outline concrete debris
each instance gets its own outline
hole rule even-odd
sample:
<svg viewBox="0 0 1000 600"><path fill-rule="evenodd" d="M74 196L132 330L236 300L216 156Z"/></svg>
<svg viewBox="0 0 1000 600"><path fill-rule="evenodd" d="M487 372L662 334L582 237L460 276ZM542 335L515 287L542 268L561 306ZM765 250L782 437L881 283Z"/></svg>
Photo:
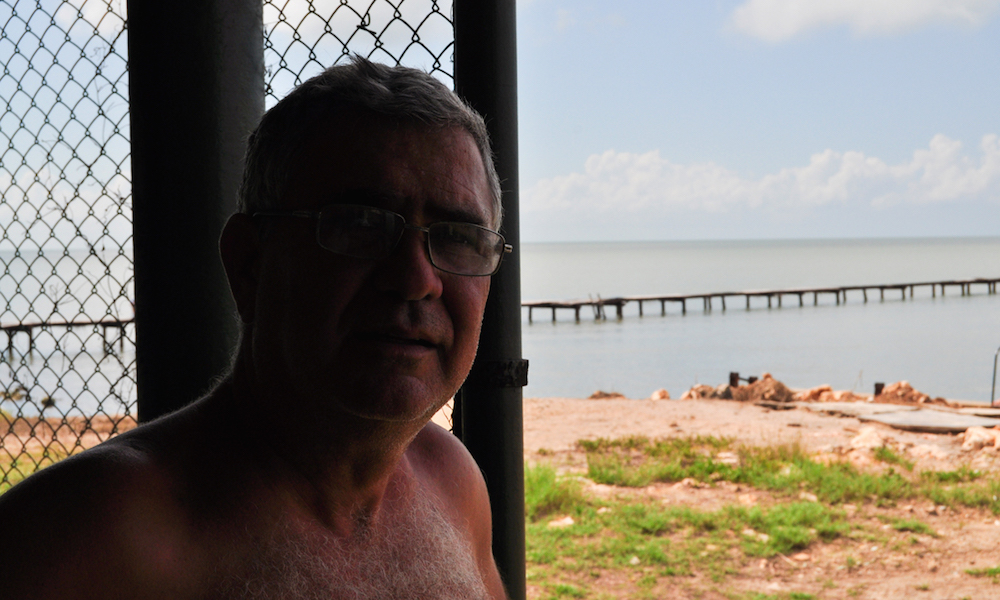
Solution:
<svg viewBox="0 0 1000 600"><path fill-rule="evenodd" d="M653 392L651 396L650 395L650 400L670 400L670 396L669 392L665 389L661 388Z"/></svg>
<svg viewBox="0 0 1000 600"><path fill-rule="evenodd" d="M730 465L738 465L740 462L739 456L735 453L727 451L723 451L716 454L715 460L720 463Z"/></svg>
<svg viewBox="0 0 1000 600"><path fill-rule="evenodd" d="M597 390L587 398L590 399L623 399L627 398L622 394L617 392L606 392L602 390Z"/></svg>
<svg viewBox="0 0 1000 600"><path fill-rule="evenodd" d="M710 386L702 384L699 384L694 386L683 394L680 398L680 400L687 400L709 398L716 390Z"/></svg>
<svg viewBox="0 0 1000 600"><path fill-rule="evenodd" d="M967 429L963 435L963 441L961 449L966 452L980 450L989 447L995 448L1000 446L1000 428L995 427L989 428L974 426Z"/></svg>
<svg viewBox="0 0 1000 600"><path fill-rule="evenodd" d="M877 427L873 426L866 426L861 428L858 434L850 441L850 445L853 449L870 450L886 445L887 439L880 434Z"/></svg>
<svg viewBox="0 0 1000 600"><path fill-rule="evenodd" d="M563 528L571 526L575 524L574 520L571 516L567 516L562 518L550 521L547 525L550 528Z"/></svg>
<svg viewBox="0 0 1000 600"><path fill-rule="evenodd" d="M938 446L929 444L918 444L908 449L909 454L915 458L929 458L942 460L949 457L949 453L944 449Z"/></svg>
<svg viewBox="0 0 1000 600"><path fill-rule="evenodd" d="M833 390L830 385L822 385L810 389L797 392L793 395L796 401L811 402L848 402L871 401L871 396L855 394L852 390Z"/></svg>
<svg viewBox="0 0 1000 600"><path fill-rule="evenodd" d="M704 484L692 478L688 477L681 480L676 483L671 487L674 489L683 488L687 487L697 489L704 487Z"/></svg>

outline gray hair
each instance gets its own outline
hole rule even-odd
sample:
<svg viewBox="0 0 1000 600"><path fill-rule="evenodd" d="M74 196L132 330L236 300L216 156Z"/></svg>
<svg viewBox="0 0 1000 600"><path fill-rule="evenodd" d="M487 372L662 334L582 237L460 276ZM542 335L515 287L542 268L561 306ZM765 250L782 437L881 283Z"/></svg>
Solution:
<svg viewBox="0 0 1000 600"><path fill-rule="evenodd" d="M491 197L494 228L499 228L502 212L500 183L495 167L488 133L483 118L444 84L423 71L400 66L392 67L372 62L355 54L347 64L333 66L303 83L266 112L249 139L242 183L239 190L238 207L240 212L251 214L258 211L277 209L290 175L307 139L319 121L339 110L358 109L389 119L414 122L433 127L460 127L472 136L480 152Z"/></svg>

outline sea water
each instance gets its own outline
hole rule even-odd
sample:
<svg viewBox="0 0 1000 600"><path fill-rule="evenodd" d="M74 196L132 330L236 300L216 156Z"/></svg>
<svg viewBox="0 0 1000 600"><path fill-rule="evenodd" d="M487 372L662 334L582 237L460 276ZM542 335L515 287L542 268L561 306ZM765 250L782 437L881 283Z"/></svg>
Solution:
<svg viewBox="0 0 1000 600"><path fill-rule="evenodd" d="M874 383L904 380L931 396L986 402L990 400L994 358L1000 343L1000 295L988 295L984 284L965 297L956 286L932 298L930 288L917 288L913 298L901 299L899 290L887 290L884 302L871 289L864 304L861 291L849 292L847 302L837 306L833 295L820 295L817 307L809 294L800 309L797 296L784 296L783 308L767 308L766 298L754 298L748 311L742 297L729 297L725 312L716 298L711 312L703 312L701 300L689 301L687 315L680 315L680 306L668 303L666 316L660 316L660 302L646 302L642 318L635 303L626 306L623 320L616 320L614 308L607 309L608 320L597 321L586 306L576 324L571 310L560 311L554 324L549 309L535 309L533 323L529 323L527 309L522 309L523 354L531 362L526 397L559 396L585 397L598 390L618 392L635 399L664 387L675 398L693 385L726 383L731 370L746 376L768 372L791 387L804 388L822 384L871 394ZM905 283L983 277L1000 277L1000 238L574 243L522 244L521 250L523 300L563 300L632 295L663 295L733 291Z"/></svg>
<svg viewBox="0 0 1000 600"><path fill-rule="evenodd" d="M103 329L100 325L34 328L32 344L27 332L14 332L11 337L0 335L0 409L12 415L34 416L43 411L46 416L136 413L134 324L127 324L123 332L116 328ZM37 323L131 319L134 315L131 300L134 296L131 249L118 251L90 250L38 250L0 251L0 321L3 325Z"/></svg>

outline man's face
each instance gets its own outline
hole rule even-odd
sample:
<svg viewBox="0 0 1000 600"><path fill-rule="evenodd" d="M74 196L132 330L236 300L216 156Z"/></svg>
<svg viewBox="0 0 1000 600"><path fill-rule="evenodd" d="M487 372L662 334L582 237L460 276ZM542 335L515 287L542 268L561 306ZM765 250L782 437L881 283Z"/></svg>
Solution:
<svg viewBox="0 0 1000 600"><path fill-rule="evenodd" d="M327 406L331 403L356 416L389 420L426 419L455 392L464 379L475 356L490 278L454 275L440 271L429 262L423 233L407 229L392 255L378 261L336 255L316 245L314 220L270 217L263 240L252 332L256 372L273 374L272 385L281 386L308 402ZM400 213L409 223L423 227L439 221L465 221L487 226L493 221L489 191L480 154L472 137L462 129L433 129L418 125L342 117L319 124L288 184L281 208L316 210L333 203L363 204Z"/></svg>

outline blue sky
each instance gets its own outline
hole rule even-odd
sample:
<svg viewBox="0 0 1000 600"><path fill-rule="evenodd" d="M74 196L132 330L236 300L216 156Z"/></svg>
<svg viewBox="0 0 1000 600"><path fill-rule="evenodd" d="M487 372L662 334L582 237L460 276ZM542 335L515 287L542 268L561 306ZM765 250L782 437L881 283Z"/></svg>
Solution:
<svg viewBox="0 0 1000 600"><path fill-rule="evenodd" d="M520 175L522 240L531 241L1000 235L1000 0L684 0L599 2L588 0L520 0L518 4Z"/></svg>

